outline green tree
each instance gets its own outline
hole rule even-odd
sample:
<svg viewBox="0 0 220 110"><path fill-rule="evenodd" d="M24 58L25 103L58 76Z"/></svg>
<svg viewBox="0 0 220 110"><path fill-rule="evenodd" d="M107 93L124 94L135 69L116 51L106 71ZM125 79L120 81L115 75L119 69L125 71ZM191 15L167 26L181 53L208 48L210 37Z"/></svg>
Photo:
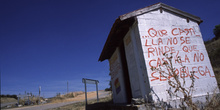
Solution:
<svg viewBox="0 0 220 110"><path fill-rule="evenodd" d="M220 23L218 26L217 24L213 30L213 34L214 33L216 39L220 38Z"/></svg>
<svg viewBox="0 0 220 110"><path fill-rule="evenodd" d="M112 86L111 81L109 81L109 85L110 87L105 89L105 91L112 91Z"/></svg>

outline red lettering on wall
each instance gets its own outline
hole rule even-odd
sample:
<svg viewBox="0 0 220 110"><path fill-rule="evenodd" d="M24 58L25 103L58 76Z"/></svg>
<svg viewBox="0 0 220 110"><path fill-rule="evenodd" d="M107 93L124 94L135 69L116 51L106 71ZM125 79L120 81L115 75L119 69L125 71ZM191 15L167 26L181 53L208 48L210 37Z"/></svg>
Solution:
<svg viewBox="0 0 220 110"><path fill-rule="evenodd" d="M195 62L198 61L196 62L203 61L204 61L204 54L202 53L196 53L195 52L193 61Z"/></svg>
<svg viewBox="0 0 220 110"><path fill-rule="evenodd" d="M154 72L150 75L154 78L152 79L151 80L151 81L160 80L158 79L160 78L153 75L157 72Z"/></svg>
<svg viewBox="0 0 220 110"><path fill-rule="evenodd" d="M190 32L191 35L195 35L195 32L193 28L188 28L190 29L184 28L186 29L177 28L173 28L171 32L173 36L174 35L175 36L185 34L183 35L188 35Z"/></svg>
<svg viewBox="0 0 220 110"><path fill-rule="evenodd" d="M175 70L176 74L181 78L186 78L193 77L197 79L198 79L202 77L214 77L213 74L206 65L200 65L196 66L196 65L190 63L194 62L200 64L202 64L197 62L203 62L205 59L204 53L203 53L199 50L197 45L190 44L192 43L192 37L196 37L195 40L200 36L193 28L172 28L170 32L166 31L168 30L162 29L159 30L154 28L150 28L146 31L148 35L142 35L142 39L147 38L145 44L144 44L147 51L146 50L146 55L148 62L149 66L158 68L160 64L161 66L166 59L163 56L164 53L176 53L174 54L173 55L175 60L174 62L176 67L177 62L178 63L183 63L184 66L190 66L184 68L180 67ZM161 75L160 73L156 72L152 72L151 74L152 78L151 81L166 81L168 77L168 79L173 78L172 74L166 74L168 76ZM171 70L168 69L166 72L171 73ZM180 55L182 58L179 59ZM166 37L167 38L162 38L162 37Z"/></svg>
<svg viewBox="0 0 220 110"><path fill-rule="evenodd" d="M154 41L154 39L146 39L145 45L146 47L154 45L158 45L163 44L163 42L161 38L158 38L158 42ZM149 44L149 41L151 41L151 44Z"/></svg>
<svg viewBox="0 0 220 110"><path fill-rule="evenodd" d="M198 69L199 73L203 76L206 76L207 72L208 73L210 77L214 77L216 76L212 76L207 66L206 66L204 71L204 68L201 66L199 66Z"/></svg>
<svg viewBox="0 0 220 110"><path fill-rule="evenodd" d="M166 81L167 80L166 77L161 74L160 75L160 81Z"/></svg>
<svg viewBox="0 0 220 110"><path fill-rule="evenodd" d="M190 61L187 55L185 55L185 63L187 60L189 64L190 62Z"/></svg>
<svg viewBox="0 0 220 110"><path fill-rule="evenodd" d="M162 46L158 47L148 47L147 50L148 56L146 57L150 58L152 56L156 56L163 55L165 53L176 53L176 52L174 47L165 46Z"/></svg>
<svg viewBox="0 0 220 110"><path fill-rule="evenodd" d="M185 52L189 53L194 51L198 52L200 50L197 50L197 45L192 45L188 46L183 46L182 50Z"/></svg>
<svg viewBox="0 0 220 110"><path fill-rule="evenodd" d="M155 37L157 35L157 31L155 29L151 28L148 30L148 34L152 37Z"/></svg>
<svg viewBox="0 0 220 110"><path fill-rule="evenodd" d="M192 72L194 72L193 77L197 78L198 79L200 78L194 74L197 74L198 73L197 68L195 65L193 68L192 66ZM192 77L191 74L190 77Z"/></svg>
<svg viewBox="0 0 220 110"><path fill-rule="evenodd" d="M204 67L200 66L198 68L199 73L203 76L205 75L205 71L204 73L203 68Z"/></svg>
<svg viewBox="0 0 220 110"><path fill-rule="evenodd" d="M201 77L206 76L206 74L210 74L207 76L211 77L215 77L214 75L212 76L210 71L208 67L206 65L205 67L201 66L193 66L193 67L189 69L189 67L184 67L186 68L181 67L176 69L175 72L180 78L194 77L195 78L199 79ZM165 76L160 74L154 74L157 72L153 72L152 71L151 76L154 78L150 80L153 81L157 81L155 80L162 81L166 81L167 79L168 77L169 79L173 77L174 76L170 76L173 74L169 74L169 76ZM171 73L171 71L169 70L167 70L167 73ZM197 75L195 74L199 73L201 75L200 77ZM190 74L190 71L191 69L191 73L194 73L192 74Z"/></svg>
<svg viewBox="0 0 220 110"><path fill-rule="evenodd" d="M189 76L189 72L188 67L185 68L181 67L180 70L180 76L181 78L185 78Z"/></svg>
<svg viewBox="0 0 220 110"><path fill-rule="evenodd" d="M153 66L152 63L152 62L157 60L153 59L149 61L149 66L151 67L155 67L157 66Z"/></svg>
<svg viewBox="0 0 220 110"><path fill-rule="evenodd" d="M179 32L180 36L182 33L187 33L185 31L179 28Z"/></svg>
<svg viewBox="0 0 220 110"><path fill-rule="evenodd" d="M168 38L167 43L167 45L173 45L171 44L177 45L178 41L176 37L172 38Z"/></svg>
<svg viewBox="0 0 220 110"><path fill-rule="evenodd" d="M181 42L182 40L181 45L184 44L190 44L190 37L185 37L181 36L180 39Z"/></svg>
<svg viewBox="0 0 220 110"><path fill-rule="evenodd" d="M152 67L160 67L158 66L164 64L161 62L165 62L165 59L163 58L157 58L157 60L155 59L150 60L149 62L149 66ZM154 62L156 65L153 65Z"/></svg>
<svg viewBox="0 0 220 110"><path fill-rule="evenodd" d="M162 37L167 35L167 31L165 30L160 30L156 31L154 28L150 28L148 31L149 36L152 37Z"/></svg>
<svg viewBox="0 0 220 110"><path fill-rule="evenodd" d="M177 28L173 28L175 29L172 29L171 33L173 34L171 35L177 36L175 35L179 35L177 31Z"/></svg>
<svg viewBox="0 0 220 110"><path fill-rule="evenodd" d="M146 39L145 46L148 47L146 46L150 46L152 45L148 45L148 39Z"/></svg>
<svg viewBox="0 0 220 110"><path fill-rule="evenodd" d="M152 54L154 57L154 53L152 53L156 50L152 47L149 47L148 50L148 58L150 58L150 54Z"/></svg>
<svg viewBox="0 0 220 110"><path fill-rule="evenodd" d="M163 42L161 38L158 38L158 45L163 44Z"/></svg>
<svg viewBox="0 0 220 110"><path fill-rule="evenodd" d="M154 43L154 39L152 39L152 45L156 45L158 44Z"/></svg>

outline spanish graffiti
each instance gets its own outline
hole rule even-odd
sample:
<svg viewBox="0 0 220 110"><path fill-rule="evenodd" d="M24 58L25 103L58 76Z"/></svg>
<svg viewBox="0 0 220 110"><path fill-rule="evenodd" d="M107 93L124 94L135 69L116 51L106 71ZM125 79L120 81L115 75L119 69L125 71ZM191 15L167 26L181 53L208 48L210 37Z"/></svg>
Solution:
<svg viewBox="0 0 220 110"><path fill-rule="evenodd" d="M195 35L195 36L200 37L200 35L196 35L195 31L193 28L187 28L183 29L179 28L174 28L171 30L171 34L174 36L180 36L178 35L182 36L181 35L191 36ZM160 30L157 30L153 28L149 28L147 32L148 32L148 36L142 36L142 38L147 38L151 37L152 38L157 37L161 37L168 36L168 31L164 29Z"/></svg>
<svg viewBox="0 0 220 110"><path fill-rule="evenodd" d="M214 74L210 72L210 67L209 67L204 63L207 63L208 59L208 57L206 53L204 53L205 47L203 47L194 41L195 40L201 39L200 32L199 33L193 28L183 28L175 27L169 30L163 29L150 28L146 30L147 34L141 36L143 43L143 45L145 53L145 57L146 63L148 67L159 67L164 61L165 63L165 59L163 56L164 53L172 53L174 59L173 63L177 65L179 63L185 63L183 64L187 67L186 68L178 67L180 68L177 67L175 72L181 77L190 77L190 73L193 71L196 74L192 77L196 77L194 78L199 79L202 77L214 77ZM166 78L165 78L159 74L148 69L148 72L150 72L151 80L149 81L166 81ZM180 61L176 60L178 57L182 57ZM172 76L168 77L171 78Z"/></svg>

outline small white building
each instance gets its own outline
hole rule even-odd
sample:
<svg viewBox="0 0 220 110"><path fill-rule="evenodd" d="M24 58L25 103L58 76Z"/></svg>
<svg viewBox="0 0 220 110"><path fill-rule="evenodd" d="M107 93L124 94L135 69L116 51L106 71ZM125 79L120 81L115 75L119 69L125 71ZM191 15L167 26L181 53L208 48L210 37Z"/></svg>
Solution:
<svg viewBox="0 0 220 110"><path fill-rule="evenodd" d="M151 101L156 102L163 99L164 102L175 100L175 98L170 98L167 92L169 86L166 79L158 73L151 70L151 67L158 67L164 60L163 53L172 53L174 59L175 59L180 55L183 65L186 66L184 74L180 65L174 60L173 59L173 64L180 76L185 77L187 86L191 83L190 72L194 71L195 84L194 88L193 97L199 100L208 93L212 94L215 90L219 91L215 77L203 40L199 25L203 21L198 17L185 12L162 3L158 3L120 16L116 20L112 27L99 59L99 61L109 60L111 81L112 82L113 100L114 103L131 103L131 98L142 98L146 101Z"/></svg>

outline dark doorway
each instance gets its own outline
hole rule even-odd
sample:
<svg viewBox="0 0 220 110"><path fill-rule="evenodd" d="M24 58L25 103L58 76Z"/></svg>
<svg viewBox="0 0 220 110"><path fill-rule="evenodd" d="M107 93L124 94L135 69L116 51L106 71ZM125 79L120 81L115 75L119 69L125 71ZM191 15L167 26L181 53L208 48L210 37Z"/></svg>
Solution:
<svg viewBox="0 0 220 110"><path fill-rule="evenodd" d="M129 75L127 63L126 56L125 55L125 51L124 42L122 41L119 47L120 54L122 65L124 79L125 83L124 81L125 86L127 99L127 103L130 104L131 102L132 97L131 88Z"/></svg>

